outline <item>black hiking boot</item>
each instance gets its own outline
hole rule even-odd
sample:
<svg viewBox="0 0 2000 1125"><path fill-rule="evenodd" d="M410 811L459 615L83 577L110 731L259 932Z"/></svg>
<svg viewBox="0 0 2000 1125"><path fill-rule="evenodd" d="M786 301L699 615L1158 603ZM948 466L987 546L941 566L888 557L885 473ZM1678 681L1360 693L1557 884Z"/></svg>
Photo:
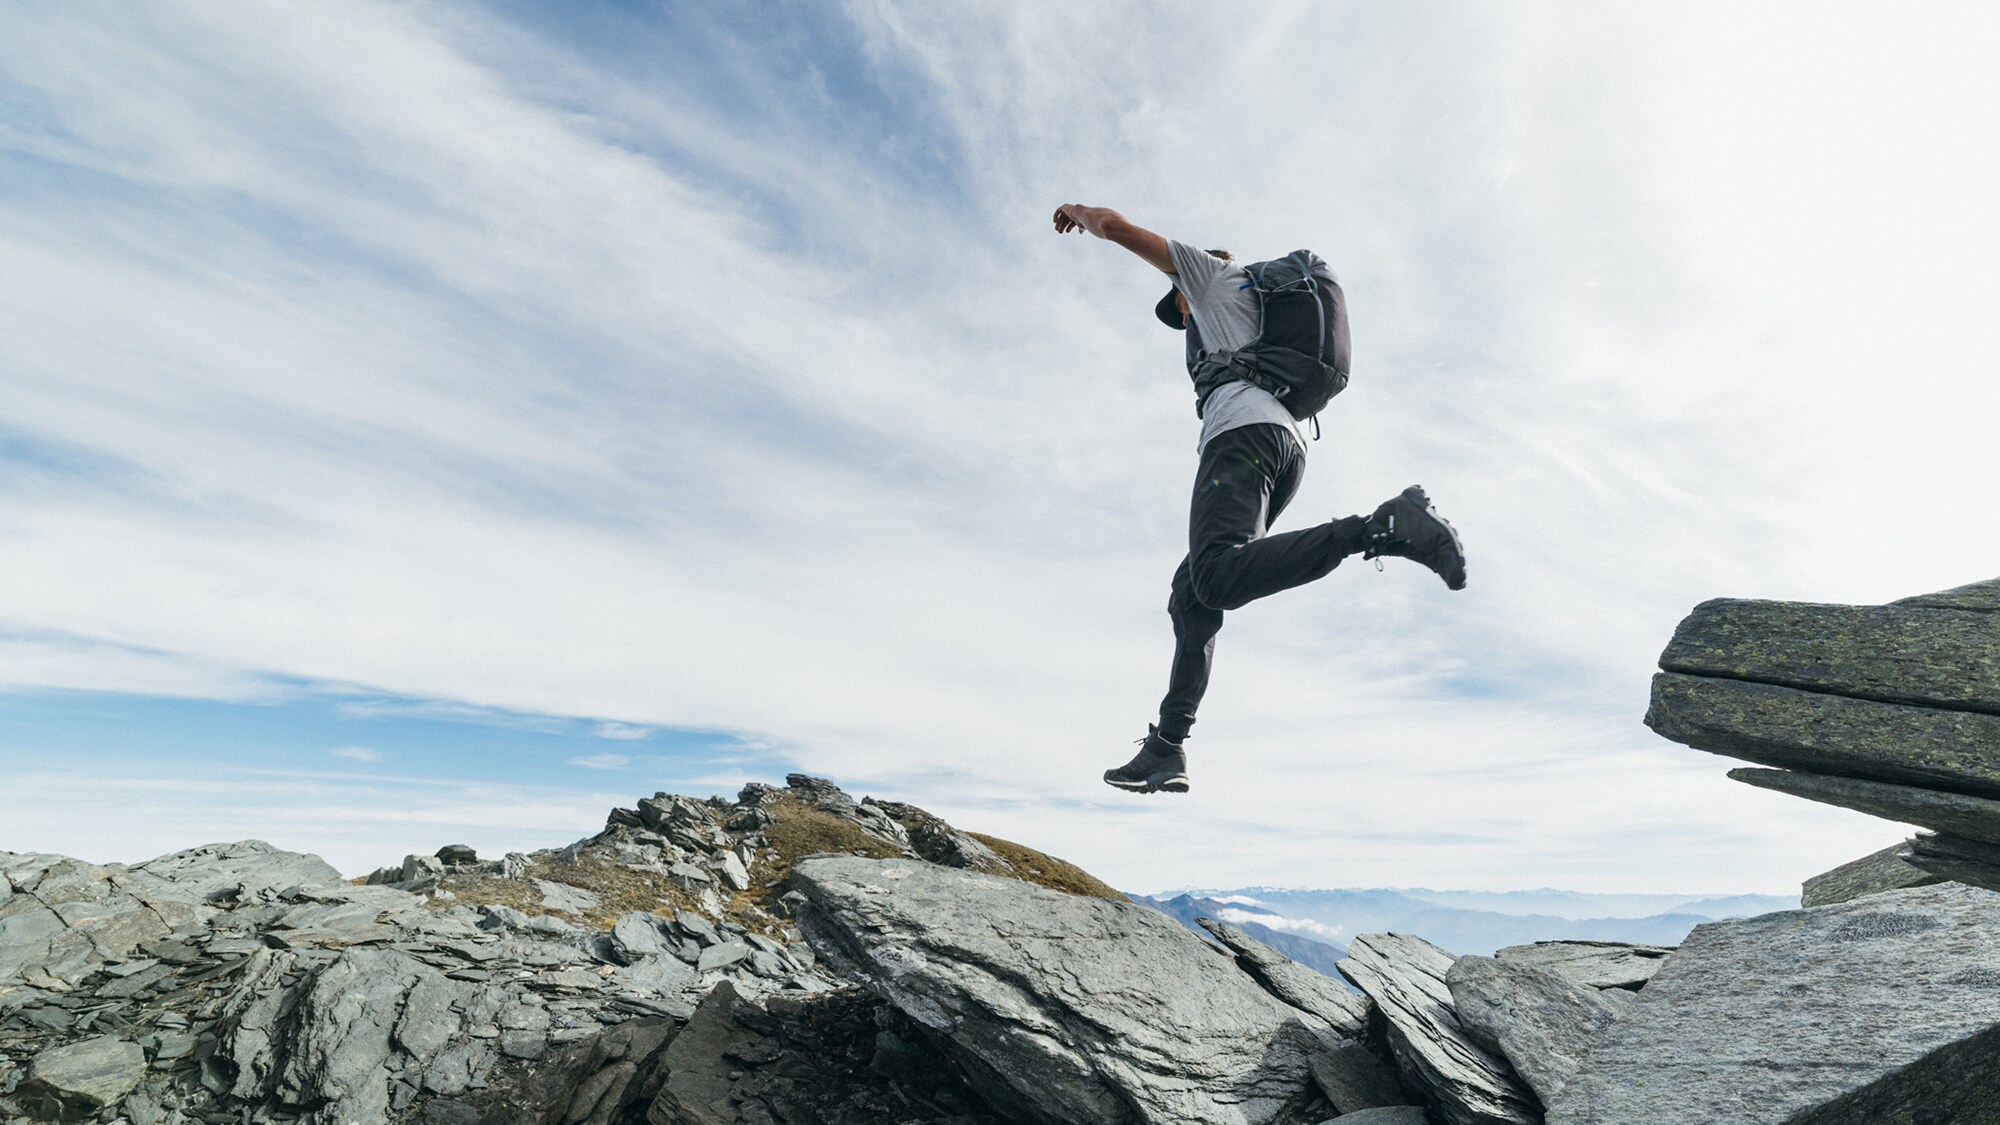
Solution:
<svg viewBox="0 0 2000 1125"><path fill-rule="evenodd" d="M1166 792L1185 793L1189 788L1184 751L1180 744L1170 742L1159 735L1156 726L1149 724L1149 736L1138 741L1141 748L1137 755L1125 765L1105 772L1103 778L1106 783L1117 788L1140 793Z"/></svg>
<svg viewBox="0 0 2000 1125"><path fill-rule="evenodd" d="M1422 487L1413 485L1379 507L1366 522L1364 558L1374 559L1384 555L1409 558L1436 572L1451 590L1462 590L1466 584L1465 561L1461 543L1454 529L1436 513Z"/></svg>

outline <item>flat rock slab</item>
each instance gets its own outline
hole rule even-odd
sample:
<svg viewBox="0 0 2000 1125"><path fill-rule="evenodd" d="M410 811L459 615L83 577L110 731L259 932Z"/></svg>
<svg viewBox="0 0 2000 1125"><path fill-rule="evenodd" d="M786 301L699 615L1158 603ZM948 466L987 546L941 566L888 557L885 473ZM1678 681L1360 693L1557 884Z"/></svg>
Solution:
<svg viewBox="0 0 2000 1125"><path fill-rule="evenodd" d="M117 1103L140 1082L147 1068L143 1050L137 1044L110 1036L102 1036L44 1050L35 1056L29 1068L28 1086L31 1093L53 1097L72 1113L91 1113Z"/></svg>
<svg viewBox="0 0 2000 1125"><path fill-rule="evenodd" d="M1471 955L1455 961L1446 978L1460 1023L1477 1042L1507 1059L1544 1105L1583 1067L1596 1036L1625 1010L1600 996L1599 990L1526 965Z"/></svg>
<svg viewBox="0 0 2000 1125"><path fill-rule="evenodd" d="M1655 675L1646 723L1660 735L1695 748L1764 765L1891 782L2000 798L2000 715L1879 702L1767 684L1666 672Z"/></svg>
<svg viewBox="0 0 2000 1125"><path fill-rule="evenodd" d="M1728 777L1751 785L1867 813L1899 823L1919 825L1939 832L2000 844L2000 800L1949 793L1852 778L1831 777L1786 770L1740 768L1729 771Z"/></svg>
<svg viewBox="0 0 2000 1125"><path fill-rule="evenodd" d="M1340 971L1374 1001L1385 1020L1387 1038L1407 1088L1425 1094L1442 1120L1457 1125L1530 1125L1541 1120L1534 1097L1514 1076L1508 1063L1473 1040L1457 1018L1446 978L1454 958L1449 953L1415 936L1396 934L1359 935L1349 947L1350 956L1338 963Z"/></svg>
<svg viewBox="0 0 2000 1125"><path fill-rule="evenodd" d="M804 896L798 920L818 954L948 1041L966 1073L992 1103L1015 1106L1023 1119L1063 1125L1255 1125L1290 1119L1314 1099L1308 1059L1332 1037L1308 1030L1308 1017L1276 999L1248 975L1166 914L1134 903L1064 894L1020 881L916 861L824 856L799 863L792 883Z"/></svg>
<svg viewBox="0 0 2000 1125"><path fill-rule="evenodd" d="M1795 1120L1921 1064L2000 1023L2000 895L1954 883L1888 892L1846 903L1699 926L1619 1020L1599 1035L1586 1066L1550 1104L1547 1125L1756 1125ZM1870 1121L1955 1120L1949 1117L1901 1117L1889 1112Z"/></svg>
<svg viewBox="0 0 2000 1125"><path fill-rule="evenodd" d="M1855 606L1752 600L1717 599L1701 603L1681 622L1659 661L1664 671L1758 682L1872 700L2000 714L2000 614L1904 606Z"/></svg>
<svg viewBox="0 0 2000 1125"><path fill-rule="evenodd" d="M1599 989L1638 989L1654 976L1674 951L1674 947L1599 941L1544 941L1502 948L1495 953L1496 959L1545 971L1577 984Z"/></svg>
<svg viewBox="0 0 2000 1125"><path fill-rule="evenodd" d="M1802 886L1801 904L1806 907L1829 905L1901 888L1928 885L1943 881L1944 877L1910 864L1911 844L1900 842L1807 879Z"/></svg>

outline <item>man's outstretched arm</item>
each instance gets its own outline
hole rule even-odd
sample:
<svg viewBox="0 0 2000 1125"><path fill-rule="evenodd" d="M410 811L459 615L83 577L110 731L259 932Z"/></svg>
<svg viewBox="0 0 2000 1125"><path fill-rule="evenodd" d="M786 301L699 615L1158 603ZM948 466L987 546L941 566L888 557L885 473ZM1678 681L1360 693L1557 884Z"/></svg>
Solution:
<svg viewBox="0 0 2000 1125"><path fill-rule="evenodd" d="M1065 203L1057 208L1054 215L1055 231L1060 234L1080 230L1122 246L1158 269L1169 274L1176 273L1165 238L1130 222L1113 209Z"/></svg>

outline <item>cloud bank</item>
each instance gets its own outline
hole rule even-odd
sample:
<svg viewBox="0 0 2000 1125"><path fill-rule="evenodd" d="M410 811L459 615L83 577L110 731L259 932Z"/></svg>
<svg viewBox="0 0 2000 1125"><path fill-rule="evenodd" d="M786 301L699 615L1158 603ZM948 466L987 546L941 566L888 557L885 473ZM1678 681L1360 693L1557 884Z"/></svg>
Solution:
<svg viewBox="0 0 2000 1125"><path fill-rule="evenodd" d="M90 690L254 701L330 688L607 723L603 737L660 728L725 733L795 765L1062 853L1134 891L1193 883L1773 890L1896 836L1880 822L1730 787L1716 762L1657 741L1638 725L1650 662L1685 609L1717 594L1868 602L1992 576L1993 345L1979 312L1993 294L1995 141L1960 107L1990 102L1994 16L1967 10L1612 8L1272 4L1250 17L1198 7L779 6L777 19L668 8L636 12L352 3L224 9L195 4L18 13L0 47L0 330L5 330L0 679L19 692ZM1334 263L1352 300L1358 360L1287 523L1362 510L1420 480L1468 540L1472 589L1450 596L1426 573L1350 562L1321 583L1232 615L1194 748L1195 794L1173 805L1131 802L1096 783L1146 721L1166 677L1165 585L1180 550L1195 427L1173 340L1146 315L1160 279L1110 245L1050 235L1046 214L1062 201L1108 204L1169 235L1259 258L1310 245ZM579 773L546 787L544 824L572 828L626 754L617 747L561 756ZM21 845L95 800L86 762L8 809ZM301 849L328 851L346 830L336 818L291 821ZM185 846L166 816L130 827L131 845ZM391 787L369 795L390 816L412 799Z"/></svg>

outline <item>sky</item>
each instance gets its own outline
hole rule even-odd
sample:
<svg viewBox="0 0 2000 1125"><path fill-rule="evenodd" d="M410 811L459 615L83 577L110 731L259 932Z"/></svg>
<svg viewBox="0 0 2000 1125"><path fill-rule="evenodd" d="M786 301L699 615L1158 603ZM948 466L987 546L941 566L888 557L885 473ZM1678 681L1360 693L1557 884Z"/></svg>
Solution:
<svg viewBox="0 0 2000 1125"><path fill-rule="evenodd" d="M130 861L215 840L260 837L358 873L457 841L494 853L566 844L652 791L723 794L800 769L1067 857L1123 888L1410 886L1767 894L1909 834L1907 828L1727 782L1727 761L1663 741L1642 727L1649 674L1679 618L1710 596L1878 603L2000 573L1994 333L2000 15L1986 5L1189 3L163 3L0 7L0 847ZM1310 246L1341 275L1355 334L1353 384L1329 409L1284 529L1362 511L1419 482L1465 538L1471 586L1455 594L1414 564L1349 561L1323 580L1229 614L1181 799L1120 795L1097 780L1143 734L1167 677L1167 582L1182 550L1197 427L1176 336L1151 318L1162 277L1114 245L1050 229L1062 202L1109 206L1166 236L1256 259Z"/></svg>

